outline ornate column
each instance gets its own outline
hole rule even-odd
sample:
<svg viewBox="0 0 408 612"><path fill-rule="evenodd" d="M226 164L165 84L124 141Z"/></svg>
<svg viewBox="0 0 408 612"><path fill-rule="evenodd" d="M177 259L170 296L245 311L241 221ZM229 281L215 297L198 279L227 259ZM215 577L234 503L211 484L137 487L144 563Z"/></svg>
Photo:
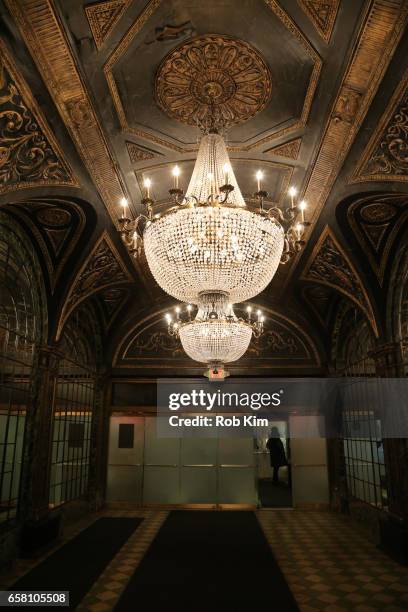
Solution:
<svg viewBox="0 0 408 612"><path fill-rule="evenodd" d="M384 440L384 452L388 484L389 502L389 509L392 514L401 519L408 520L408 475L407 471L408 459L408 451L407 440L404 438L388 438ZM370 356L374 359L376 366L376 373L379 378L386 378L400 377L403 375L402 370L402 355L400 343L395 342L379 345L370 352Z"/></svg>
<svg viewBox="0 0 408 612"><path fill-rule="evenodd" d="M58 373L60 355L54 347L46 346L38 348L34 370L34 378L32 382L32 402L27 414L25 451L23 460L21 506L21 516L23 520L36 521L46 517L49 511L49 491L50 477L52 428L55 388L55 383Z"/></svg>
<svg viewBox="0 0 408 612"><path fill-rule="evenodd" d="M95 396L94 411L92 425L90 457L89 476L88 499L92 510L97 510L102 506L105 500L105 478L107 455L109 420L109 392L110 371L104 367L99 372L95 379Z"/></svg>

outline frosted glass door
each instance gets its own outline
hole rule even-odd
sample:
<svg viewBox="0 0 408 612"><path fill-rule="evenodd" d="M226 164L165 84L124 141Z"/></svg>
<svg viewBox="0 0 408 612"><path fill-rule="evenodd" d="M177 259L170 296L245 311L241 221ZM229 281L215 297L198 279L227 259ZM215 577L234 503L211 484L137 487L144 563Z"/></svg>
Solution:
<svg viewBox="0 0 408 612"><path fill-rule="evenodd" d="M220 438L218 448L218 489L217 500L219 504L257 504L257 498L254 459L254 444L252 438Z"/></svg>
<svg viewBox="0 0 408 612"><path fill-rule="evenodd" d="M146 504L179 504L181 499L180 490L180 439L157 438L157 417L145 417L145 458L143 502Z"/></svg>
<svg viewBox="0 0 408 612"><path fill-rule="evenodd" d="M107 490L107 500L112 502L119 501L126 502L141 503L142 499L144 436L144 417L111 417L110 422ZM120 440L123 426L130 427L125 443Z"/></svg>
<svg viewBox="0 0 408 612"><path fill-rule="evenodd" d="M217 443L217 439L182 438L181 443L181 503L188 504L216 504L216 483Z"/></svg>

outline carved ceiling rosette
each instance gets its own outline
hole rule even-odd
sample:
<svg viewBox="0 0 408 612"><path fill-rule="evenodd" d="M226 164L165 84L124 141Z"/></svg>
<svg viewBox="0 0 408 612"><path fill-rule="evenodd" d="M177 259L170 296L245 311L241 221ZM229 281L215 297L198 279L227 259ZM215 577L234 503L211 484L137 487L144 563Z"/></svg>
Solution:
<svg viewBox="0 0 408 612"><path fill-rule="evenodd" d="M242 123L264 109L271 97L271 77L269 69L262 57L252 46L241 40L219 35L207 35L197 37L182 44L165 57L156 74L155 93L158 105L169 116L183 123L191 125L206 124L213 112L225 126Z"/></svg>

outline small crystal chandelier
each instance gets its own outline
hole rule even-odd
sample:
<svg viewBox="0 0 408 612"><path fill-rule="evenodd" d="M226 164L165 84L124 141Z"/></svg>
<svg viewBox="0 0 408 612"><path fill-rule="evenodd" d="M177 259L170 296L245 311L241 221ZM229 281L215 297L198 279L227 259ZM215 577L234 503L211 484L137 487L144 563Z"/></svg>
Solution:
<svg viewBox="0 0 408 612"><path fill-rule="evenodd" d="M134 257L140 256L142 242L149 267L157 283L171 296L185 303L197 305L198 311L194 321L174 322L171 331L176 330L187 354L194 360L206 363L227 363L239 359L247 349L253 333L259 333L262 321L241 320L236 317L231 304L249 300L266 288L275 274L279 263L285 263L305 246L304 235L305 229L310 223L305 220L306 202L295 202L296 188L289 189L290 203L285 209L275 205L266 207L268 193L262 189L263 173L259 170L256 175L257 187L250 206L245 202L233 171L223 138L213 126L202 137L190 182L185 194L179 186L180 169L177 165L173 170L173 186L169 191L169 206L163 211L151 197L152 184L149 178L144 179L145 195L141 202L146 210L134 219L129 219L127 200L122 201L123 212L117 223L122 239ZM209 305L213 307L216 317L210 316Z"/></svg>
<svg viewBox="0 0 408 612"><path fill-rule="evenodd" d="M253 335L258 338L262 333L265 319L261 311L257 311L255 320L252 319L252 308L248 305L246 319L238 318L234 312L233 305L228 302L228 295L224 292L200 294L197 314L193 320L192 315L193 306L189 304L183 314L181 306L176 306L174 316L168 313L165 316L169 335L179 338L186 354L195 361L207 364L212 368L236 361L242 357L248 348Z"/></svg>

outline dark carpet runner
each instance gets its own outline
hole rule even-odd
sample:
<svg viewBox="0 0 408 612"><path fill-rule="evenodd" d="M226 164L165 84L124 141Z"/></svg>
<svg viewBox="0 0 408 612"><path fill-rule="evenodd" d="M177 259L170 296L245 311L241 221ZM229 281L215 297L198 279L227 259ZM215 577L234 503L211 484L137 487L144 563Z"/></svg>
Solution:
<svg viewBox="0 0 408 612"><path fill-rule="evenodd" d="M70 610L77 606L109 563L136 529L143 519L139 518L117 518L105 517L99 519L68 542L21 578L12 586L10 590L70 591Z"/></svg>
<svg viewBox="0 0 408 612"><path fill-rule="evenodd" d="M171 610L195 612L199 610L234 610L238 611L267 610L282 612L298 611L298 607L273 556L254 513L241 511L218 512L204 511L172 511L167 519L128 584L115 608L115 612Z"/></svg>

